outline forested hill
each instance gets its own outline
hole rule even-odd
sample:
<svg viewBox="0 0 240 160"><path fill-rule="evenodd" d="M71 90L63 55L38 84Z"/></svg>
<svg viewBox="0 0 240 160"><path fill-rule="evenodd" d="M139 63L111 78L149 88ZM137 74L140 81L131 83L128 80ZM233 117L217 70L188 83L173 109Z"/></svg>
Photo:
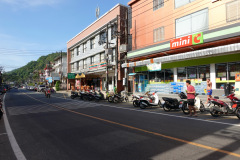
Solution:
<svg viewBox="0 0 240 160"><path fill-rule="evenodd" d="M48 61L53 62L55 58L61 55L60 51L55 53L52 53L48 55L44 56L42 56L36 61L32 61L30 62L26 65L22 67L6 73L4 75L4 81L13 82L18 82L18 84L21 84L26 82L29 80L30 74L31 72L32 79L38 79L39 76L38 71L42 70L46 67L45 66L50 62ZM66 52L63 52L63 55L66 55Z"/></svg>

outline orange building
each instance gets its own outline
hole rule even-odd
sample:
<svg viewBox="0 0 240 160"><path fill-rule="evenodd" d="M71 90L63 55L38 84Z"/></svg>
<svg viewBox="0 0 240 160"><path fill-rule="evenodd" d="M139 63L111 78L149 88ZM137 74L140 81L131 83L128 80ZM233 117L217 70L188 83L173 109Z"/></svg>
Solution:
<svg viewBox="0 0 240 160"><path fill-rule="evenodd" d="M127 56L129 63L122 64L123 68L129 68L129 78L133 91L137 92L154 91L165 93L174 93L184 91L186 79L190 79L195 86L198 93L204 93L204 88L206 88L206 79L209 78L213 83L213 89L219 91L229 84L234 87L235 81L235 74L240 72L240 0L225 0L223 1L217 0L136 0L132 0L127 4L131 7L132 13L132 23L130 33L132 36L132 51L129 51Z"/></svg>

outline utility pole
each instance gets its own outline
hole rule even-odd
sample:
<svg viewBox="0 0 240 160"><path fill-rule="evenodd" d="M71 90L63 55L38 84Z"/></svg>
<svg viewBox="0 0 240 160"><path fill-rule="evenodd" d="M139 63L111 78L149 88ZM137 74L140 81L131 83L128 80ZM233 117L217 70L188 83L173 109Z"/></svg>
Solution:
<svg viewBox="0 0 240 160"><path fill-rule="evenodd" d="M118 26L119 22L118 24L119 16L118 14L117 16L117 32L115 33L116 35L116 43L115 58L115 64L116 62L115 67L115 86L117 89L118 85L117 87L118 81L118 46L119 48L118 41Z"/></svg>
<svg viewBox="0 0 240 160"><path fill-rule="evenodd" d="M125 40L127 50L128 48L128 12L126 9L126 12L125 19L126 17L125 22ZM125 84L126 82L125 86L125 90L128 94L128 75L127 71L128 71L126 66L125 71ZM125 63L127 63L127 51L125 54L124 60L125 58Z"/></svg>
<svg viewBox="0 0 240 160"><path fill-rule="evenodd" d="M108 87L108 54L105 53L106 59L106 89L107 93L109 88ZM108 25L107 23L106 36L107 39L106 40L106 49L108 49Z"/></svg>

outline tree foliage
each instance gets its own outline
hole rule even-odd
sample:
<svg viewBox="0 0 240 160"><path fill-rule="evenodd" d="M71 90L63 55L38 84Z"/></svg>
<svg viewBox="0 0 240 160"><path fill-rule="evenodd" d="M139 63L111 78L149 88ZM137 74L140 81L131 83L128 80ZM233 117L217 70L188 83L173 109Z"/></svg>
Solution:
<svg viewBox="0 0 240 160"><path fill-rule="evenodd" d="M4 81L17 82L15 83L21 84L26 82L29 78L30 77L30 73L34 73L33 75L33 79L38 79L39 77L38 71L43 71L47 63L55 61L53 60L62 54L59 52L55 52L57 53L52 53L48 55L44 56L42 56L36 61L32 61L30 62L26 65L22 67L9 72L6 72L4 76ZM66 52L63 52L63 54L66 54Z"/></svg>
<svg viewBox="0 0 240 160"><path fill-rule="evenodd" d="M55 85L56 91L59 91L60 89L60 82L58 80Z"/></svg>

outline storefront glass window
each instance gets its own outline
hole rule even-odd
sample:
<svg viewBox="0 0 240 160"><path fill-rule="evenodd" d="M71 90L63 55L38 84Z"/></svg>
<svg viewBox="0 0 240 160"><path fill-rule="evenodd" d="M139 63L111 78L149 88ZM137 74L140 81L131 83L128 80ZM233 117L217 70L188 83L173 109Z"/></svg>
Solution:
<svg viewBox="0 0 240 160"><path fill-rule="evenodd" d="M195 66L191 66L193 67L187 67L187 79L197 79L197 67Z"/></svg>
<svg viewBox="0 0 240 160"><path fill-rule="evenodd" d="M149 79L150 81L154 81L155 79L155 72L149 72Z"/></svg>
<svg viewBox="0 0 240 160"><path fill-rule="evenodd" d="M155 81L158 82L164 82L164 70L160 70L162 71L157 71L156 74Z"/></svg>
<svg viewBox="0 0 240 160"><path fill-rule="evenodd" d="M220 80L218 81L222 80L226 80L227 74L226 69L227 71L227 63L223 63L219 64L216 64L216 77L217 77L216 81L217 81Z"/></svg>
<svg viewBox="0 0 240 160"><path fill-rule="evenodd" d="M203 81L206 81L207 78L210 78L210 65L205 65L201 66L198 66L198 78Z"/></svg>
<svg viewBox="0 0 240 160"><path fill-rule="evenodd" d="M240 62L232 62L227 64L229 64L229 80L235 80L235 77L236 73L240 73Z"/></svg>
<svg viewBox="0 0 240 160"><path fill-rule="evenodd" d="M165 82L173 82L173 69L165 69Z"/></svg>
<svg viewBox="0 0 240 160"><path fill-rule="evenodd" d="M186 71L187 73L186 67L181 67L177 69L177 72L178 82L183 82L186 78Z"/></svg>

